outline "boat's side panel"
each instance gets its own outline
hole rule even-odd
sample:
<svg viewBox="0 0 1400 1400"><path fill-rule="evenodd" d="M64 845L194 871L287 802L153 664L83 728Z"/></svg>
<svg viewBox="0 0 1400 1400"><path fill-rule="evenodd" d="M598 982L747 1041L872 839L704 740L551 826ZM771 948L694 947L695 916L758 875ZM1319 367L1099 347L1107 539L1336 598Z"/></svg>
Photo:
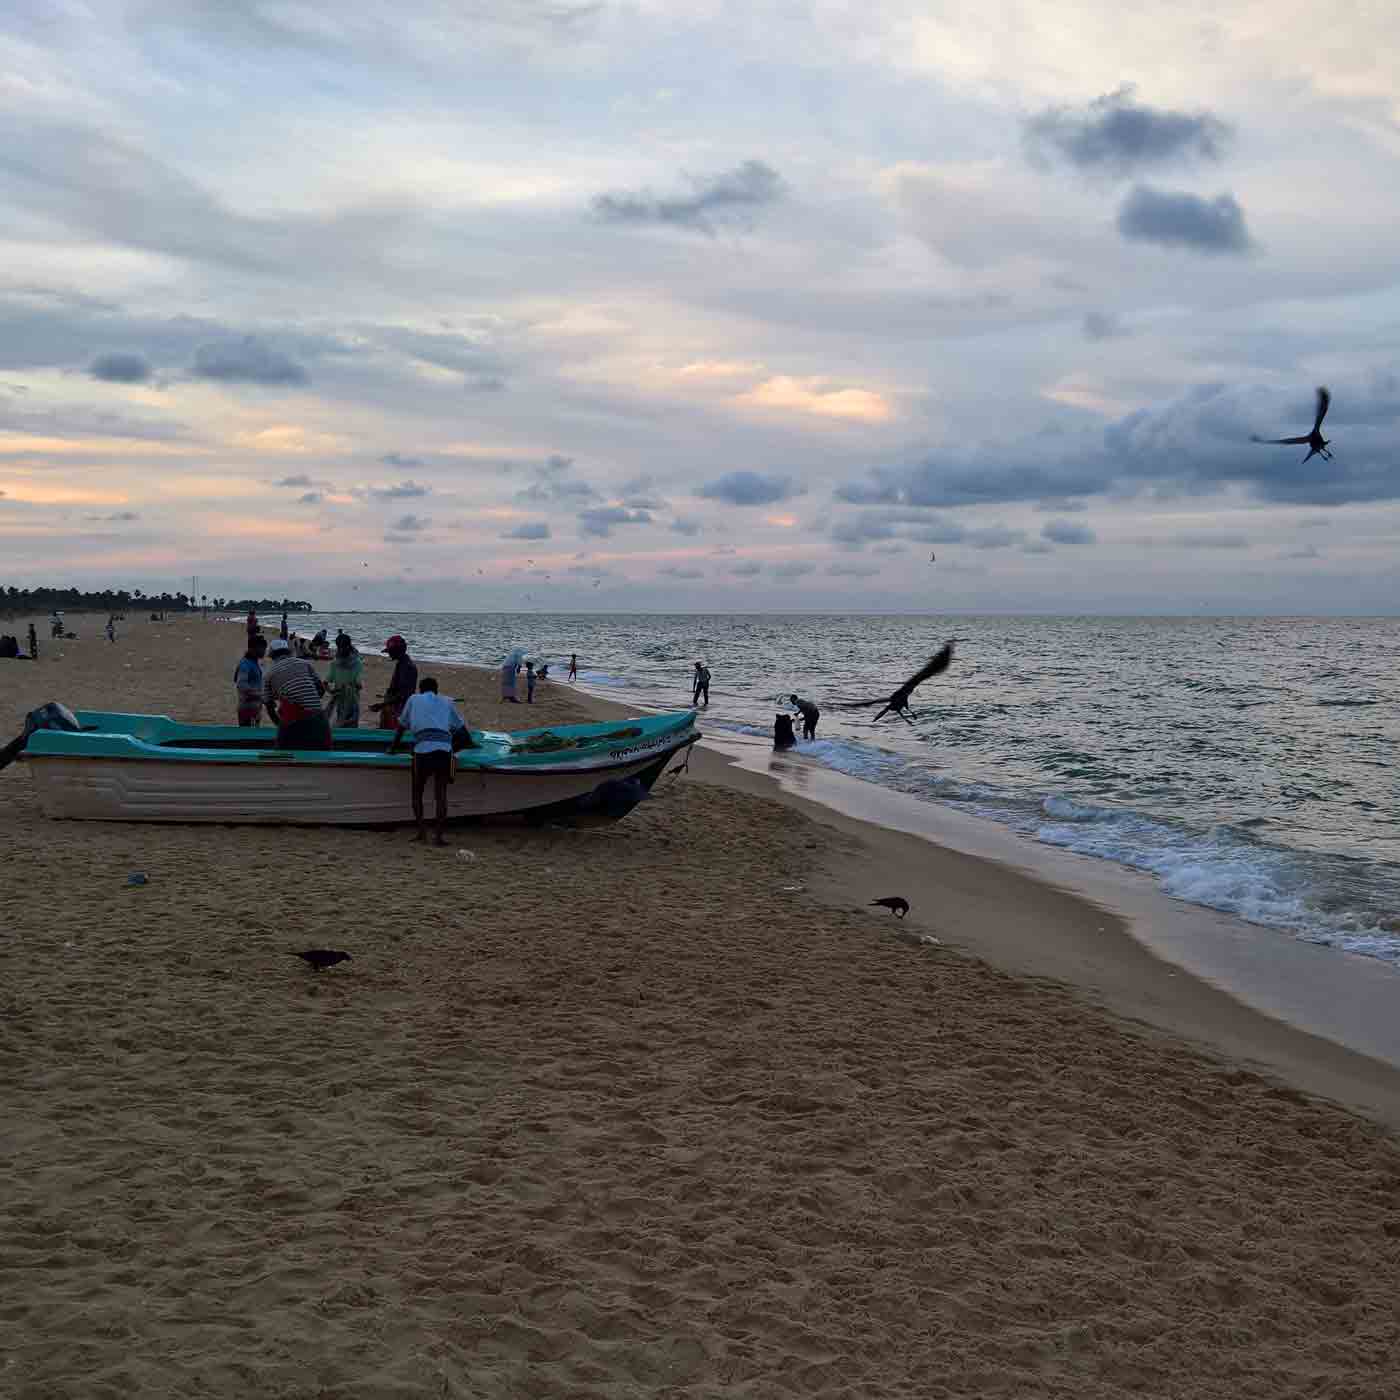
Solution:
<svg viewBox="0 0 1400 1400"><path fill-rule="evenodd" d="M242 764L182 757L180 761L104 758L48 753L27 757L42 811L49 817L97 820L280 824L388 825L410 821L410 775L407 766L392 768L365 764L279 763ZM606 769L503 771L461 769L448 789L450 817L522 812L582 797L604 780L636 777L663 760L672 749L653 749Z"/></svg>

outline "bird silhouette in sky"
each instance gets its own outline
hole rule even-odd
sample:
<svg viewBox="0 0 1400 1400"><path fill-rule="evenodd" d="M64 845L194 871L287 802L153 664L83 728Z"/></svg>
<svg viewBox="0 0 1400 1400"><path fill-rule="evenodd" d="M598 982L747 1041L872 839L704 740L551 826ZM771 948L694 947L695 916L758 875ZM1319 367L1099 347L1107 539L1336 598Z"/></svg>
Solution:
<svg viewBox="0 0 1400 1400"><path fill-rule="evenodd" d="M1251 440L1257 443L1275 445L1307 445L1310 450L1303 460L1304 464L1314 455L1321 455L1325 460L1332 461L1332 454L1328 451L1329 441L1322 436L1320 429L1330 405L1331 399L1330 390L1321 386L1316 389L1317 401L1316 419L1310 433L1306 435L1276 439L1265 439L1253 434Z"/></svg>
<svg viewBox="0 0 1400 1400"><path fill-rule="evenodd" d="M874 718L876 722L890 711L898 714L912 725L913 721L910 717L909 701L913 691L926 680L945 671L950 664L953 654L953 641L950 640L918 671L887 697L878 697L868 700L845 703L844 708L858 708L880 705L884 706Z"/></svg>

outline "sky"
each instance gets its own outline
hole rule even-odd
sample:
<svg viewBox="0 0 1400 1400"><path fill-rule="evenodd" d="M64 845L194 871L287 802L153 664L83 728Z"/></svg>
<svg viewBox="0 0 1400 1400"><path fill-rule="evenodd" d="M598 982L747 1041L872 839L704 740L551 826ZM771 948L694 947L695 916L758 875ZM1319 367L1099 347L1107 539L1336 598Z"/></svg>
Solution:
<svg viewBox="0 0 1400 1400"><path fill-rule="evenodd" d="M891 610L1203 613L1396 613L1400 603L1400 7L1344 1L1321 14L1298 0L1153 0L1127 9L1103 0L806 0L400 0L393 7L350 0L11 0L0 15L0 585L111 586L308 598L326 609ZM1252 440L1307 434L1324 383L1333 461Z"/></svg>

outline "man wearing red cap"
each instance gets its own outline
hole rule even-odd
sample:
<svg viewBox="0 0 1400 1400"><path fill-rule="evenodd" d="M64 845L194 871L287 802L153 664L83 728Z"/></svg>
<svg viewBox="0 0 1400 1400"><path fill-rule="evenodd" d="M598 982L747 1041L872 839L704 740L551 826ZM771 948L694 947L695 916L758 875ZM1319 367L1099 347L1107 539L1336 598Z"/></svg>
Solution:
<svg viewBox="0 0 1400 1400"><path fill-rule="evenodd" d="M417 691L418 681L418 669L409 656L405 639L397 633L388 639L382 649L395 663L393 674L380 705L380 728L396 729L398 722L400 710Z"/></svg>

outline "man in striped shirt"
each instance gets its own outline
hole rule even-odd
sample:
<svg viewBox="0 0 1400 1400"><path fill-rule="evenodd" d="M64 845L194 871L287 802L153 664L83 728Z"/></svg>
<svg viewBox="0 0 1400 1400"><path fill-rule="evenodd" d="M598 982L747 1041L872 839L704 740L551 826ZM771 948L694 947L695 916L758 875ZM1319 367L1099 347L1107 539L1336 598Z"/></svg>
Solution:
<svg viewBox="0 0 1400 1400"><path fill-rule="evenodd" d="M277 637L268 647L270 664L263 682L263 700L274 722L278 727L276 745L278 749L329 750L332 746L332 735L329 722L320 705L326 687L310 662L292 656L287 639Z"/></svg>

